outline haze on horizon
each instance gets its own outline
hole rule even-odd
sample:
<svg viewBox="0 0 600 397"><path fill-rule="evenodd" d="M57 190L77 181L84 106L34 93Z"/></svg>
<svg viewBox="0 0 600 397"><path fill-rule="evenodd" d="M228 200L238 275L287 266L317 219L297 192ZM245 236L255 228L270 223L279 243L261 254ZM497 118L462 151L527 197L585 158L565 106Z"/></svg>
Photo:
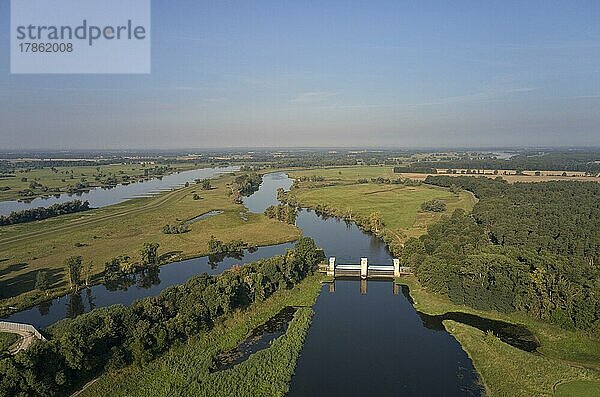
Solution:
<svg viewBox="0 0 600 397"><path fill-rule="evenodd" d="M8 56L0 58L0 149L79 149L267 147L399 147L425 148L537 146L600 146L600 1L524 1L482 2L474 1L414 2L380 1L318 2L200 2L184 0L174 3L152 2L152 73L148 75L10 75ZM7 33L10 22L9 1L0 2L0 28ZM8 55L9 35L0 35L0 52Z"/></svg>

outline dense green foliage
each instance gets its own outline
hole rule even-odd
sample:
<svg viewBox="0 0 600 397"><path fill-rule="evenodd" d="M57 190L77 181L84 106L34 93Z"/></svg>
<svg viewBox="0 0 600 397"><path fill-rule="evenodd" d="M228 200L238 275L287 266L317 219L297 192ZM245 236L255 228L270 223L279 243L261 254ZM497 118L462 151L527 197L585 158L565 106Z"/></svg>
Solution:
<svg viewBox="0 0 600 397"><path fill-rule="evenodd" d="M433 212L444 212L446 209L446 204L444 200L437 199L433 199L425 202L421 205L421 209L424 211Z"/></svg>
<svg viewBox="0 0 600 397"><path fill-rule="evenodd" d="M307 277L291 289L281 289L264 301L257 301L246 309L223 317L217 321L210 331L201 333L191 338L185 343L179 344L147 366L129 366L119 371L112 371L102 376L81 395L91 397L111 395L117 397L176 396L195 396L199 395L253 397L263 396L268 397L285 395L289 388L290 381L308 329L312 315L312 307L322 288L320 275L314 274ZM276 339L259 351L253 353L244 361L225 371L214 371L216 357L237 347L260 327L288 306L295 306L297 310L285 334Z"/></svg>
<svg viewBox="0 0 600 397"><path fill-rule="evenodd" d="M83 202L78 200L67 202L54 204L48 207L42 207L20 211L13 212L6 216L0 216L0 226L24 223L28 222L37 221L67 214L75 213L89 210L90 209L88 201Z"/></svg>
<svg viewBox="0 0 600 397"><path fill-rule="evenodd" d="M164 226L162 230L164 234L181 234L189 232L189 228L188 225L184 224L172 225L168 224Z"/></svg>
<svg viewBox="0 0 600 397"><path fill-rule="evenodd" d="M247 173L236 177L234 181L234 187L237 192L242 196L249 196L253 193L258 190L262 182L262 178L259 174L253 173Z"/></svg>
<svg viewBox="0 0 600 397"><path fill-rule="evenodd" d="M428 178L426 182L443 186L458 185L475 193L480 199L469 216L462 211L456 211L451 217L429 227L428 234L408 241L402 253L402 261L415 269L420 282L432 291L447 294L452 301L479 309L508 312L517 310L526 312L537 318L569 328L600 331L600 194L600 184L581 182L558 182L509 184L499 179L436 176Z"/></svg>
<svg viewBox="0 0 600 397"><path fill-rule="evenodd" d="M19 340L19 336L18 334L10 333L0 332L0 354L4 354L5 351L13 344Z"/></svg>
<svg viewBox="0 0 600 397"><path fill-rule="evenodd" d="M264 213L267 217L291 224L295 224L297 215L297 210L295 206L282 204L278 205L274 205L267 208Z"/></svg>
<svg viewBox="0 0 600 397"><path fill-rule="evenodd" d="M209 253L210 256L221 256L221 259L227 256L234 256L238 254L242 254L243 250L249 248L253 248L246 243L240 240L233 240L226 243L217 239L216 239L212 234L208 243Z"/></svg>
<svg viewBox="0 0 600 397"><path fill-rule="evenodd" d="M14 356L0 360L0 395L38 395L49 396L62 394L107 368L117 368L132 363L143 365L175 344L210 328L218 317L246 307L256 301L262 301L278 290L290 288L312 273L324 258L323 252L316 247L311 238L300 238L293 249L284 255L233 268L218 276L199 275L182 285L170 287L157 296L137 301L129 307L118 305L97 309L73 319L60 321L50 329L50 341L36 342L29 349Z"/></svg>

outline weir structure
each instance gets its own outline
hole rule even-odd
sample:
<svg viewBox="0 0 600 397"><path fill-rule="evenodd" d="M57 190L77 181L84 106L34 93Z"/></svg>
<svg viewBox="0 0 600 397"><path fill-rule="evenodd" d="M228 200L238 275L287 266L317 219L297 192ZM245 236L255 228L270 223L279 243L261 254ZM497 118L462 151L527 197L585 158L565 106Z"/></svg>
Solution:
<svg viewBox="0 0 600 397"><path fill-rule="evenodd" d="M374 278L395 278L404 275L412 274L410 267L401 267L399 259L393 259L393 265L368 265L368 258L360 258L360 264L336 264L336 257L330 257L326 269L320 269L329 276L334 278L339 277L360 277L361 279Z"/></svg>

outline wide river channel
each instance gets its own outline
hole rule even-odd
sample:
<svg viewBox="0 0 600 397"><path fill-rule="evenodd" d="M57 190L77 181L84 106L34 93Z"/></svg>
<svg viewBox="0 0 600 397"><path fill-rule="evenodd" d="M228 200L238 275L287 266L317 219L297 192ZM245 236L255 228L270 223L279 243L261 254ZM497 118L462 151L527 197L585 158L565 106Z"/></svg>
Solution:
<svg viewBox="0 0 600 397"><path fill-rule="evenodd" d="M423 396L450 396L481 395L481 390L472 363L457 341L439 325L433 326L415 311L405 291L400 291L389 281L336 280L335 285L325 285L314 307L315 314L291 383L290 396L342 395L347 396L378 396L382 395ZM36 307L13 314L6 320L31 324L43 328L63 318L76 316L91 309L120 303L127 305L140 298L157 294L171 285L183 283L192 276L203 273L217 274L234 265L281 254L293 244L282 244L258 248L255 252L245 252L243 258L227 258L215 264L206 257L187 260L162 266L158 274L141 276L131 286L118 289L97 285L74 295L65 296ZM335 218L323 218L308 210L300 210L296 223L305 235L312 237L328 256L335 256L338 263L358 263L361 257L366 257L373 264L392 264L392 257L381 240L360 230L357 226ZM250 211L260 213L268 206L277 203L276 191L279 187L289 190L293 181L283 173L265 174L260 190L244 200ZM205 169L205 174L222 172L224 169Z"/></svg>

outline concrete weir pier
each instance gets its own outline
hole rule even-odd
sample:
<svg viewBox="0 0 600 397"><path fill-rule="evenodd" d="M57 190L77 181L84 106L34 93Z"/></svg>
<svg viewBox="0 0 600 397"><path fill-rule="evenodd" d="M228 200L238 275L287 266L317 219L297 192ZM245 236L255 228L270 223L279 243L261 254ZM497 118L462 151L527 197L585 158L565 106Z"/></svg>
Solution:
<svg viewBox="0 0 600 397"><path fill-rule="evenodd" d="M369 265L368 258L360 258L360 264L336 264L336 258L331 256L326 269L321 269L329 276L334 278L339 277L360 277L361 279L374 278L393 278L412 273L410 267L401 267L399 259L393 259L393 265Z"/></svg>

